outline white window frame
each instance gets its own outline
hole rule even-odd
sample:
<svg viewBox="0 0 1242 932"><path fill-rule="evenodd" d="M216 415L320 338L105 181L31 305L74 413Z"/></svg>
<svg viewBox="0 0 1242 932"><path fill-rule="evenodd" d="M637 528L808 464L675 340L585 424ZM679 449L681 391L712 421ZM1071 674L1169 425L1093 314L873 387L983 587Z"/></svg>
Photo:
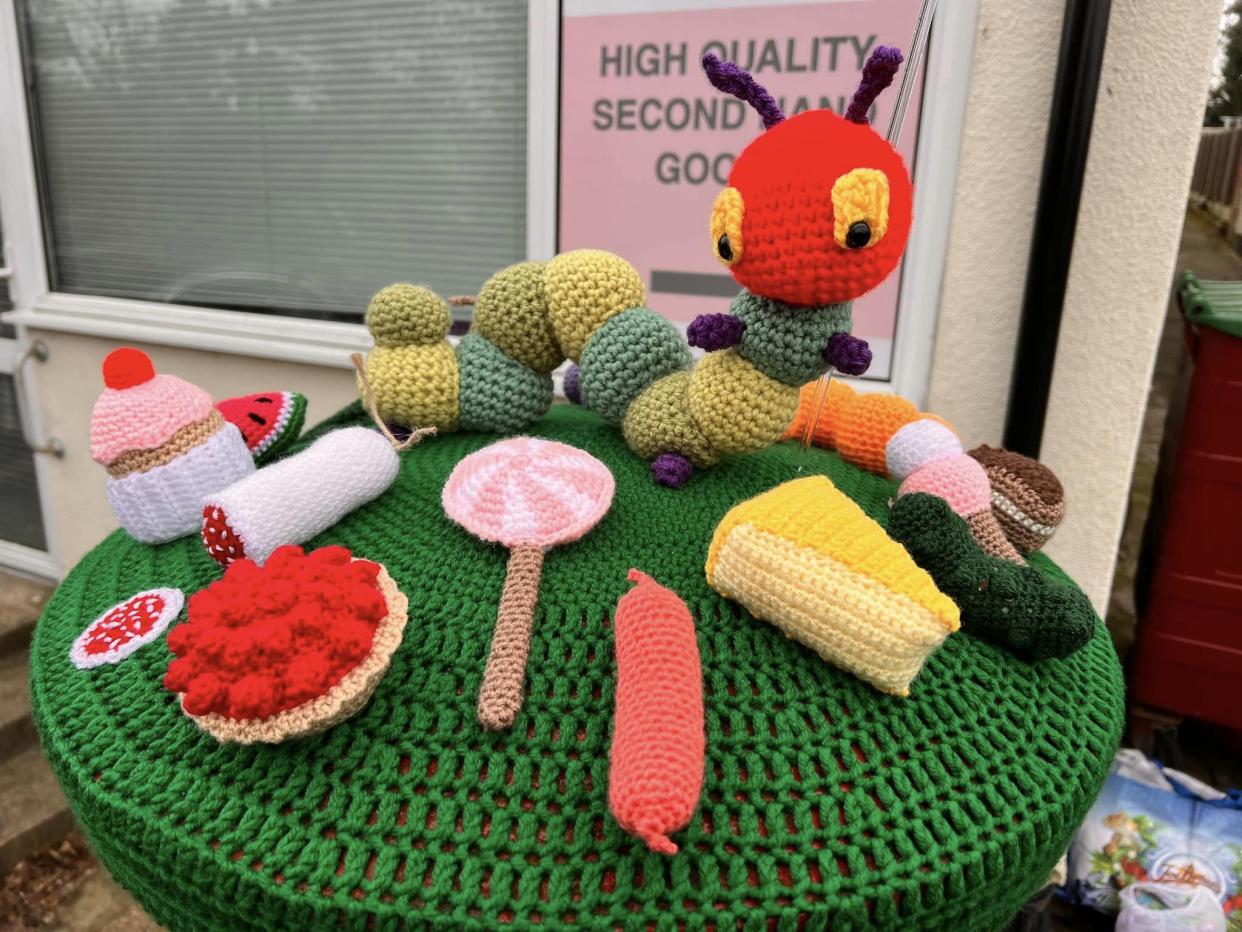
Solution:
<svg viewBox="0 0 1242 932"><path fill-rule="evenodd" d="M369 348L370 338L361 323L344 323L50 291L44 247L44 231L31 138L16 0L0 0L0 127L0 218L6 246L1 266L10 271L9 286L15 308L5 319L17 327L18 341L0 340L0 371L10 371L33 330L83 334L121 341L129 340L347 369L349 353ZM979 0L958 0L940 5L931 39L916 164L915 227L908 247L900 291L890 381L855 381L859 389L894 391L920 404L926 398L968 90ZM530 0L528 7L527 258L549 259L557 250L560 2ZM46 456L34 457L48 536L49 555L0 542L0 563L49 576L58 569L50 520ZM43 437L34 381L27 373L17 373L23 417L33 437Z"/></svg>
<svg viewBox="0 0 1242 932"><path fill-rule="evenodd" d="M0 226L3 230L4 254L0 259L12 303L17 310L30 306L47 288L37 189L34 185L34 164L24 92L25 88L13 0L0 0L0 126L6 128L0 134ZM0 565L54 580L62 574L51 516L47 457L35 454L34 467L48 551L43 552L0 539ZM44 437L34 381L28 367L19 366L28 338L19 323L17 340L0 339L0 373L13 375L17 391L18 411L26 437Z"/></svg>
<svg viewBox="0 0 1242 932"><path fill-rule="evenodd" d="M6 245L2 266L11 272L9 284L15 310L5 316L18 330L18 341L0 340L0 371L11 369L33 330L72 333L349 369L349 353L369 348L370 338L361 323L344 323L51 291L47 271L43 226L32 144L16 0L0 0L0 167L0 218ZM915 228L908 247L900 291L890 381L855 381L860 390L892 390L920 404L926 398L968 90L979 0L958 0L940 5L931 39L916 165ZM527 258L549 259L557 250L560 2L530 0L528 7ZM36 469L47 527L49 554L8 552L14 546L0 541L0 562L45 574L56 568L56 546L51 529L46 457L36 455ZM33 437L43 436L33 378L17 374L23 415Z"/></svg>
<svg viewBox="0 0 1242 932"><path fill-rule="evenodd" d="M54 291L50 287L26 89L28 63L22 57L21 27L15 0L0 0L0 181L0 228L4 229L5 255L0 259L15 309L4 316L17 329L17 340L0 339L0 372L10 373L30 340L30 330L80 334L120 341L134 341L346 369L351 368L349 353L368 349L372 341L362 323L344 323ZM560 3L533 0L528 5L527 258L547 259L556 252L556 220ZM53 535L47 456L35 455L35 466L49 550L45 553L0 540L0 565L51 578L60 576L59 550ZM21 415L29 437L44 437L35 383L27 366L25 372L16 372Z"/></svg>

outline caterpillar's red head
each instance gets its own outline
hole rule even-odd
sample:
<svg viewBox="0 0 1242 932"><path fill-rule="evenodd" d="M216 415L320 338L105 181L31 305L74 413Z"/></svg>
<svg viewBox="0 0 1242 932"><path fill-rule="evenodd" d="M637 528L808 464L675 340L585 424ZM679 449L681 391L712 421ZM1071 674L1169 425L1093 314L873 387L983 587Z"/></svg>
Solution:
<svg viewBox="0 0 1242 932"><path fill-rule="evenodd" d="M869 126L866 114L878 93L888 86L902 58L898 50L880 46L867 62L861 84L843 118L827 110L809 111L787 119L771 96L744 71L709 54L702 63L713 86L749 102L763 116L766 132L747 146L736 159L727 186L717 198L711 216L712 247L718 259L729 268L738 283L756 295L795 305L810 306L850 301L873 289L896 267L904 250L912 219L912 183L900 153Z"/></svg>

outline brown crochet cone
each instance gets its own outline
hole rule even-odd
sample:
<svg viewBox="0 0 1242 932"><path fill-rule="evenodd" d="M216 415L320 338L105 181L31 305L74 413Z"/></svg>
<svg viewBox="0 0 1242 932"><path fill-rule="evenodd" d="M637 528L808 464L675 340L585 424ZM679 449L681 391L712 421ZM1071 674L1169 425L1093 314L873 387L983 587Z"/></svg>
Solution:
<svg viewBox="0 0 1242 932"><path fill-rule="evenodd" d="M1010 540L991 509L986 509L966 517L966 522L971 531L972 535L983 551L992 556L1007 560L1019 565L1025 565L1026 561Z"/></svg>
<svg viewBox="0 0 1242 932"><path fill-rule="evenodd" d="M1033 459L1005 450L982 445L968 452L984 467L992 486L992 511L1009 540L1020 553L1029 554L1041 548L1052 535L1064 516L1065 505L1063 487L1051 470Z"/></svg>

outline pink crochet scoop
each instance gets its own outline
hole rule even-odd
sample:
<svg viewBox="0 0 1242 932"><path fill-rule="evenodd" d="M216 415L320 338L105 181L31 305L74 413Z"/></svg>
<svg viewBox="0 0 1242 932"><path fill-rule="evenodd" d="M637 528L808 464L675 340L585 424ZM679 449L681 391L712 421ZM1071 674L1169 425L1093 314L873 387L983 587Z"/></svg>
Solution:
<svg viewBox="0 0 1242 932"><path fill-rule="evenodd" d="M126 349L114 351L104 362L104 376L107 384L125 387L106 387L95 403L91 418L90 444L92 459L106 466L128 451L153 449L168 441L180 428L207 418L212 410L212 398L206 391L173 375L153 374L141 381L145 371L135 377L127 370L124 378L117 378L114 357L123 352L133 355L140 351Z"/></svg>

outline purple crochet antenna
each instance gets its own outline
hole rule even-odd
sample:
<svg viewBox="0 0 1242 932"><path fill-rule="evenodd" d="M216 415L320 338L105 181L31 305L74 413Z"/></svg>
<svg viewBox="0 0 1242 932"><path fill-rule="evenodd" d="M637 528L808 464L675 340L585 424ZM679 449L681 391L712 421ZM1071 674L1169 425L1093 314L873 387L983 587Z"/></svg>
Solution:
<svg viewBox="0 0 1242 932"><path fill-rule="evenodd" d="M775 100L765 88L758 84L750 74L732 62L723 62L715 55L709 53L703 56L701 63L710 83L717 89L749 103L761 116L765 129L769 129L786 119L785 115Z"/></svg>
<svg viewBox="0 0 1242 932"><path fill-rule="evenodd" d="M846 120L865 125L869 124L868 112L878 95L891 84L898 69L904 59L900 49L888 46L879 46L872 53L865 64L861 81L845 113Z"/></svg>

